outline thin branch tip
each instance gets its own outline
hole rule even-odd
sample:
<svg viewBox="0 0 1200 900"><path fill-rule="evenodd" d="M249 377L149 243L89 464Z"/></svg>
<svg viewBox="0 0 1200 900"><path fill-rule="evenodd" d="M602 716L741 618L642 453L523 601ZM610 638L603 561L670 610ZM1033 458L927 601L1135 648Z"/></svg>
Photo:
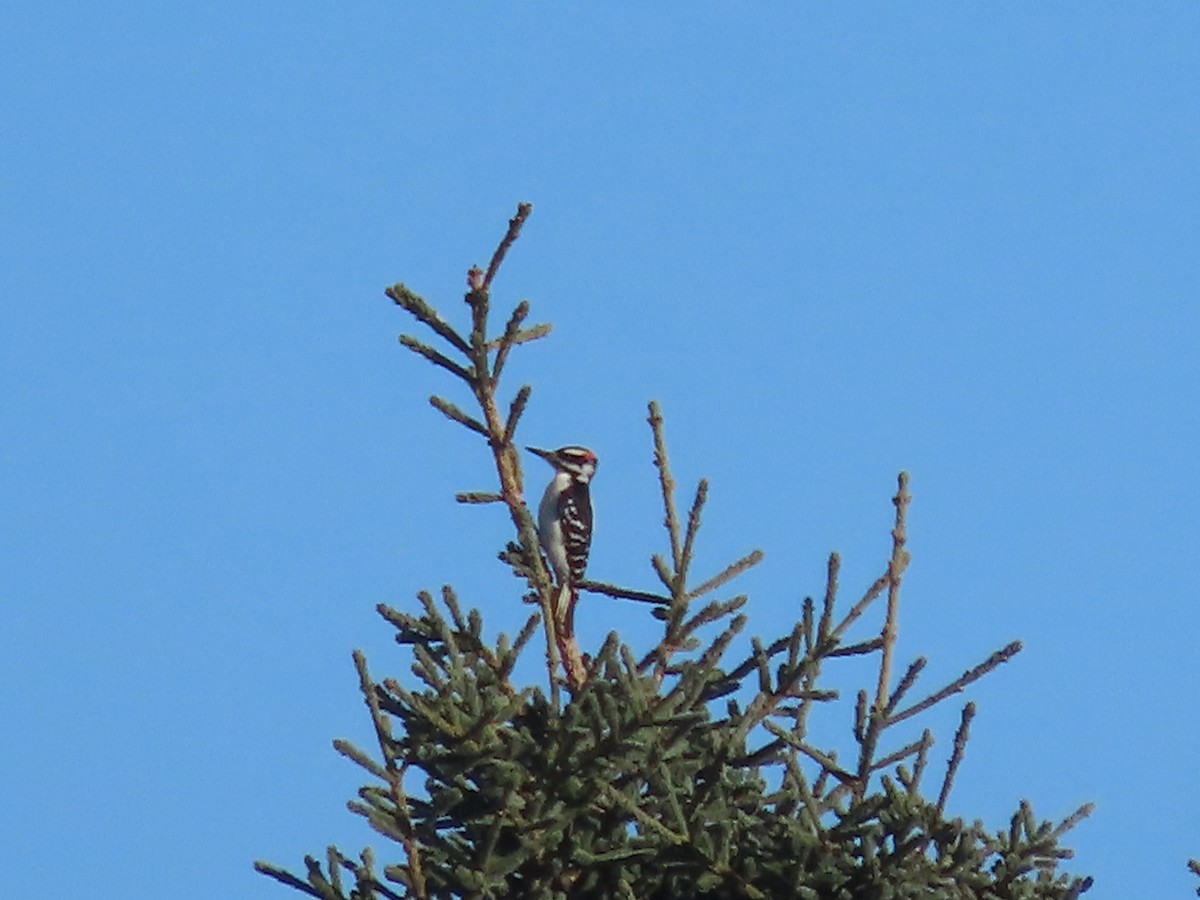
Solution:
<svg viewBox="0 0 1200 900"><path fill-rule="evenodd" d="M479 286L473 290L488 291L493 280L508 251L519 235L523 226L533 209L532 203L523 201L518 204L516 214L510 219L507 230L493 255L486 274L482 275Z"/></svg>

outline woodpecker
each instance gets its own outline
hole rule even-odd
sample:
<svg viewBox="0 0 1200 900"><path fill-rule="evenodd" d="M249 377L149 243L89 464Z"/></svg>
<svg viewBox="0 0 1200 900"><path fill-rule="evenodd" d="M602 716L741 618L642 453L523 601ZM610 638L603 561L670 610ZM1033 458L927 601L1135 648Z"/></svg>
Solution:
<svg viewBox="0 0 1200 900"><path fill-rule="evenodd" d="M593 531L593 512L590 497L589 484L599 461L595 453L582 446L568 445L552 451L531 447L526 448L551 464L555 471L540 503L538 514L539 539L559 588L553 611L565 638L573 634L573 614L578 595L577 584L584 577Z"/></svg>

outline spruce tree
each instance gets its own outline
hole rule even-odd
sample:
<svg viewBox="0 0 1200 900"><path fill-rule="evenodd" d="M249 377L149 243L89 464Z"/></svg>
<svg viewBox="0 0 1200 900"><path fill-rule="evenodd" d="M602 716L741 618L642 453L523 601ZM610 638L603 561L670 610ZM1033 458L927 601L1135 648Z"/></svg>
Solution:
<svg viewBox="0 0 1200 900"><path fill-rule="evenodd" d="M677 503L661 410L650 402L648 420L667 533L666 552L651 556L656 591L588 581L579 586L588 594L637 601L659 635L652 645L638 647L613 631L599 648L582 648L551 614L555 588L542 555L526 495L516 435L532 389L524 384L504 403L499 389L506 362L516 347L549 334L549 325L527 325L529 303L520 301L498 332L490 330L492 281L532 208L521 203L487 268L468 273L469 331L459 331L405 284L386 289L390 299L428 331L424 338L402 334L400 342L467 386L478 407L470 412L437 395L429 400L446 418L474 433L495 464L497 490L458 494L458 502L502 506L513 524L512 540L500 554L536 610L515 637L488 638L478 610L464 612L452 588L420 593L415 609L377 608L411 661L409 678L373 675L361 651L352 656L378 745L369 752L340 739L333 746L365 772L367 782L348 805L380 834L388 849L351 856L331 846L322 860L309 856L300 875L261 861L257 870L309 896L331 900L382 898L997 898L1075 898L1092 882L1059 870L1071 853L1058 842L1092 808L1088 803L1059 823L1040 820L1023 800L1000 831L946 815L947 800L964 756L975 706L965 703L944 765L932 759L934 734L915 725L918 715L946 702L1020 652L1019 641L1000 648L947 685L920 694L921 657L899 670L895 652L901 585L908 562L906 516L911 497L903 472L892 500L891 553L874 582L847 604L839 584L839 556L829 556L824 589L802 602L793 628L773 640L742 639L750 602L728 586L763 557L755 550L708 577L693 576L693 551L709 488L701 479L684 513ZM876 674L846 707L856 749L847 760L808 726L812 709L839 701L822 676L849 656L874 660ZM514 683L515 664L532 643L544 651L546 682L535 685Z"/></svg>

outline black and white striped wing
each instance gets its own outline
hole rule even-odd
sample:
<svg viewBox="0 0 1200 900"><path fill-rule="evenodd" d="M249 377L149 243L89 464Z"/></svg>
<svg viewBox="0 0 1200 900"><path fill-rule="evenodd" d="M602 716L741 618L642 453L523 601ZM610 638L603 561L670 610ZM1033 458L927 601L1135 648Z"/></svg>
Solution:
<svg viewBox="0 0 1200 900"><path fill-rule="evenodd" d="M559 496L559 519L562 527L571 584L575 584L583 579L588 561L593 525L593 514L588 484L575 481Z"/></svg>

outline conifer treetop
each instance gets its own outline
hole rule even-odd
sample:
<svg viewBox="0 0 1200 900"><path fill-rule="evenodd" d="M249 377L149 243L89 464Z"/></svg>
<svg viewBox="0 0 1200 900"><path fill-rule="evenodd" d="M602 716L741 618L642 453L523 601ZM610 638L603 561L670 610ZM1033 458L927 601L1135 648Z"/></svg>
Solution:
<svg viewBox="0 0 1200 900"><path fill-rule="evenodd" d="M525 598L539 607L515 638L488 639L478 610L465 612L453 588L418 593L419 610L378 609L409 657L412 678L376 677L359 651L354 662L378 747L370 753L343 739L333 745L370 777L348 806L388 842L396 858L381 865L370 849L353 858L331 846L323 861L307 856L303 877L260 861L259 871L309 896L332 900L379 898L775 898L896 897L1072 900L1092 885L1057 869L1072 854L1058 840L1092 810L1088 803L1056 824L1038 820L1025 800L999 832L948 816L949 795L962 767L976 705L964 703L941 777L929 776L932 731L901 733L916 717L960 694L1021 651L1014 640L938 688L916 694L927 660L917 656L896 679L902 579L908 563L909 477L901 472L892 501L891 552L879 575L846 607L841 597L839 556L829 554L821 599L803 598L794 627L774 640L744 639L749 597L727 592L733 580L764 558L757 549L692 580L709 483L701 478L684 515L678 506L661 408L650 402L648 421L667 534L665 551L648 557L657 586L624 586L596 580L579 584L593 595L638 602L662 630L649 646L636 648L612 631L595 653L583 654L573 635L556 635L552 586L526 502L515 435L533 389L523 384L505 405L498 398L504 366L514 348L550 334L549 324L525 326L530 304L518 302L498 335L488 331L492 281L532 208L521 204L487 266L468 273L469 333L458 330L403 283L387 289L387 296L435 335L433 343L402 334L401 343L467 385L478 409L469 413L441 395L429 398L435 410L481 438L496 466L498 489L463 490L460 503L505 505L515 533L500 557L527 586ZM848 703L825 684L825 669L851 657L875 660L875 678ZM515 665L540 626L544 634L548 689L514 683ZM855 752L841 759L836 738L815 732L814 710L848 710Z"/></svg>

